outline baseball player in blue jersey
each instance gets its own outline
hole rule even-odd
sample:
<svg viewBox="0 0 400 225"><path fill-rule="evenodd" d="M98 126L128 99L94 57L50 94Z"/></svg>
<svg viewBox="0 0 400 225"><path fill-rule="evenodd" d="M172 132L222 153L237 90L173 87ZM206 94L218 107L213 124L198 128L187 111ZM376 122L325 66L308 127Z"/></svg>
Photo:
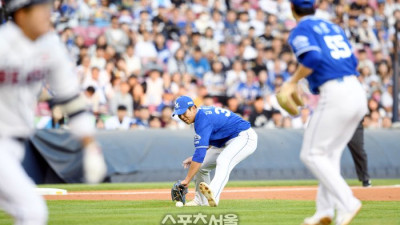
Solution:
<svg viewBox="0 0 400 225"><path fill-rule="evenodd" d="M281 90L277 95L278 100L282 107L292 114L298 114L298 106L302 104L297 93L297 82L304 77L308 80L310 90L315 94L320 94L320 99L318 105L305 132L300 157L303 162L318 179L320 183L318 190L316 202L316 213L311 217L305 219L303 225L331 224L336 209L336 225L348 225L362 207L361 202L353 196L352 192L340 173L340 158L345 147L354 133L357 126L367 111L366 95L357 78L357 61L343 30L337 25L325 20L314 17L314 0L291 0L292 13L298 24L291 32L288 41L300 64L298 68L290 79L283 85Z"/></svg>
<svg viewBox="0 0 400 225"><path fill-rule="evenodd" d="M190 97L184 96L180 96L176 101L173 115L178 115L179 118L187 124L194 124L195 133L194 142L195 150L194 154L183 162L185 168L189 167L188 174L181 184L187 187L191 180L194 178L196 187L196 191L194 200L187 203L186 206L199 206L208 205L214 207L218 205L221 193L228 181L230 173L235 166L254 152L257 146L257 135L254 130L250 127L250 123L228 110L215 107L202 107L198 108ZM210 170L216 169L214 177L210 184Z"/></svg>

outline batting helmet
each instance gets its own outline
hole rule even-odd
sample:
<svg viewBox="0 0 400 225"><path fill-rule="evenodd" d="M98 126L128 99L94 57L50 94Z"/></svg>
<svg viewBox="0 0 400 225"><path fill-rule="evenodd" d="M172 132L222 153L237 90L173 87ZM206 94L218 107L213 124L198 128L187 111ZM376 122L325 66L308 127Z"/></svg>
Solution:
<svg viewBox="0 0 400 225"><path fill-rule="evenodd" d="M41 4L51 2L51 0L4 0L5 6L5 8L8 13L12 13L22 8L24 8L37 4Z"/></svg>

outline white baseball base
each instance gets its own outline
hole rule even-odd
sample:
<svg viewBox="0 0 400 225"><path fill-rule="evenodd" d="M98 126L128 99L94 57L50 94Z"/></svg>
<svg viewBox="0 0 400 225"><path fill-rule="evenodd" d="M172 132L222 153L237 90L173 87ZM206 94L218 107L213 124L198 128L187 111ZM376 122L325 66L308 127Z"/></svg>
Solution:
<svg viewBox="0 0 400 225"><path fill-rule="evenodd" d="M67 195L67 190L54 188L36 188L36 192L40 195Z"/></svg>

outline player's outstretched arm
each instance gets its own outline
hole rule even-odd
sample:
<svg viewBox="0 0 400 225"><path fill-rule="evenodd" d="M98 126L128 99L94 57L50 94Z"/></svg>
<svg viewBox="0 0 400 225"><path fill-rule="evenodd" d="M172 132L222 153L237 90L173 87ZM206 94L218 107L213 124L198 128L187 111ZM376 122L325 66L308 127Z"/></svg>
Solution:
<svg viewBox="0 0 400 225"><path fill-rule="evenodd" d="M202 164L202 163L197 162L193 161L192 161L190 165L190 167L188 173L186 177L186 178L180 183L186 187L188 187L188 185L193 178L199 170Z"/></svg>

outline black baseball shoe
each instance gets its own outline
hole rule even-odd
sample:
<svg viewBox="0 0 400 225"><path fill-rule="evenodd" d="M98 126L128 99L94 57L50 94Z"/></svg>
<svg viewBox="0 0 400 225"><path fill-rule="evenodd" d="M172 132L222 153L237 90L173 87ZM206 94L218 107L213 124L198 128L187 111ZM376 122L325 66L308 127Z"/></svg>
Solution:
<svg viewBox="0 0 400 225"><path fill-rule="evenodd" d="M371 187L372 185L371 180L365 180L363 181L362 182L362 186L365 187Z"/></svg>

